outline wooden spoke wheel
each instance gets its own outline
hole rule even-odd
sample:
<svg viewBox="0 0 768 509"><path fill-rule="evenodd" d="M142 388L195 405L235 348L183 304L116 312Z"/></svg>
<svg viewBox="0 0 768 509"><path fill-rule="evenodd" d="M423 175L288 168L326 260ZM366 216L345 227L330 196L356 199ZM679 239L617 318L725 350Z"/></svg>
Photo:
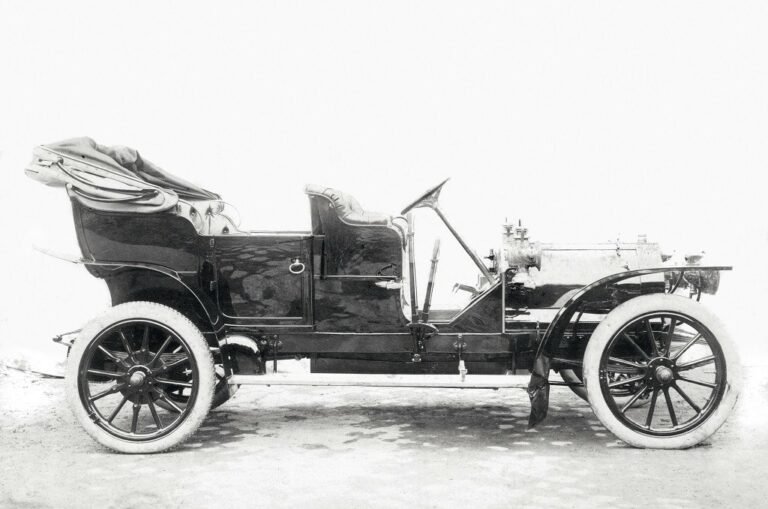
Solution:
<svg viewBox="0 0 768 509"><path fill-rule="evenodd" d="M211 408L212 410L224 404L236 393L240 386L238 385L231 385L227 383L227 379L224 373L224 367L216 364L215 368L216 384ZM177 405L173 406L162 400L157 400L155 404L171 412L177 412L176 407L185 407L189 399L187 389L182 386L166 390L167 398Z"/></svg>
<svg viewBox="0 0 768 509"><path fill-rule="evenodd" d="M199 330L185 317L169 307L147 302L132 302L113 307L84 327L71 352L67 370L68 398L75 414L88 433L103 445L121 452L136 453L159 452L176 446L193 433L202 422L211 406L215 382L213 364L208 345Z"/></svg>
<svg viewBox="0 0 768 509"><path fill-rule="evenodd" d="M589 402L601 422L622 440L637 447L682 448L693 446L710 436L724 423L737 398L739 379L739 363L726 331L715 317L700 304L677 296L655 294L632 299L613 310L599 325L588 343L584 359L584 378ZM643 397L649 400L648 405L636 405Z"/></svg>
<svg viewBox="0 0 768 509"><path fill-rule="evenodd" d="M611 389L611 393L619 404L628 401L634 393L633 389L639 383L636 381L631 381L626 384L616 385ZM583 372L581 368L565 368L558 371L563 381L570 384L583 384ZM586 388L582 385L568 385L569 389L582 399L586 401L588 400ZM643 406L649 404L649 395L644 396L636 399L632 402L632 406ZM625 380L630 376L626 374L613 374L613 381L617 381L621 379Z"/></svg>

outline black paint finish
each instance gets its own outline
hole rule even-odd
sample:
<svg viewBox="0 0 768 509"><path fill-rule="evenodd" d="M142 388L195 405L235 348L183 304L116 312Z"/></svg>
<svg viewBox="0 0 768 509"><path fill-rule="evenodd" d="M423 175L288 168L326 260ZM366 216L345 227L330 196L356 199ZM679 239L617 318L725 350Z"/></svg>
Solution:
<svg viewBox="0 0 768 509"><path fill-rule="evenodd" d="M311 244L307 238L278 235L239 235L235 236L219 236L214 238L214 247L219 307L225 317L274 324L309 324L311 307L308 301L311 291L312 278L310 248ZM288 270L295 259L306 266L302 274L293 274Z"/></svg>
<svg viewBox="0 0 768 509"><path fill-rule="evenodd" d="M402 311L400 291L376 287L377 278L368 280L320 279L315 281L315 297L314 302L315 324L318 331L327 332L407 332L407 321Z"/></svg>
<svg viewBox="0 0 768 509"><path fill-rule="evenodd" d="M395 227L387 225L353 225L343 222L336 213L330 201L324 197L310 196L313 230L313 234L325 236L322 245L322 265L315 270L322 276L347 275L389 276L399 277L402 273L403 247L403 238Z"/></svg>
<svg viewBox="0 0 768 509"><path fill-rule="evenodd" d="M502 293L503 291L501 283L496 283L485 291L484 293L476 297L463 312L453 318L449 324L443 325L437 325L441 332L470 332L501 333L503 316L502 311Z"/></svg>
<svg viewBox="0 0 768 509"><path fill-rule="evenodd" d="M205 249L205 240L199 236L190 222L171 213L141 214L102 212L87 208L72 200L77 233L81 248L85 257L104 262L137 262L162 266L178 272L189 271L198 272Z"/></svg>

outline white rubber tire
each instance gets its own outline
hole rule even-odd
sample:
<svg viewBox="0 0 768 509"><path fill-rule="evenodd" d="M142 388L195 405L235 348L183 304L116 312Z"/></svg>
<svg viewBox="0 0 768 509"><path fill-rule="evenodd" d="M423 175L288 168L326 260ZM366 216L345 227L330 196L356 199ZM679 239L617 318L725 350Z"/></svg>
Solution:
<svg viewBox="0 0 768 509"><path fill-rule="evenodd" d="M211 408L216 380L213 361L208 344L199 330L191 321L174 309L157 303L136 301L125 303L112 307L86 324L79 334L69 355L65 379L67 398L74 415L88 434L95 440L108 448L118 452L135 454L154 453L167 451L181 444L195 432L202 423ZM80 399L78 384L78 373L84 352L100 332L114 324L129 319L150 319L162 323L177 333L186 343L194 359L198 373L199 386L197 392L197 398L190 412L178 426L167 435L148 441L131 441L114 436L98 426L88 414Z"/></svg>
<svg viewBox="0 0 768 509"><path fill-rule="evenodd" d="M684 449L697 445L715 433L725 422L737 401L741 385L741 369L738 356L728 333L719 319L703 305L683 297L664 294L651 294L632 299L620 305L610 312L594 331L587 346L584 358L583 371L588 400L596 416L615 436L632 446L640 448L673 449ZM653 312L672 312L691 317L707 327L715 337L721 348L725 359L726 373L725 389L719 405L706 420L696 427L679 435L659 437L647 435L626 427L613 413L604 398L600 387L599 372L599 365L605 348L616 332L636 317Z"/></svg>

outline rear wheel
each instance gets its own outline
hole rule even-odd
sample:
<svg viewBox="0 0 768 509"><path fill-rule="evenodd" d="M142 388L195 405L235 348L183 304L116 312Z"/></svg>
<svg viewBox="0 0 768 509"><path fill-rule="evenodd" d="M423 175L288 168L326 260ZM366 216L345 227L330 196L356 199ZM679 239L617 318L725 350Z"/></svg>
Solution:
<svg viewBox="0 0 768 509"><path fill-rule="evenodd" d="M199 427L211 407L215 384L213 361L207 343L200 332L186 317L169 307L150 302L130 302L113 307L87 324L82 330L72 349L67 368L67 395L74 413L88 434L100 443L116 451L128 453L148 453L164 451L179 445ZM180 406L169 394L183 390L186 403Z"/></svg>
<svg viewBox="0 0 768 509"><path fill-rule="evenodd" d="M740 381L740 368L738 358L726 331L718 319L700 304L674 295L654 294L632 299L617 307L598 325L587 346L584 359L584 380L590 405L601 422L619 438L635 447L674 449L692 447L712 435L726 420L737 400ZM632 386L632 393L628 400L621 400L614 392L617 388ZM647 407L639 408L634 403L644 397L650 399Z"/></svg>
<svg viewBox="0 0 768 509"><path fill-rule="evenodd" d="M236 393L240 385L229 385L225 375L223 366L216 364L215 369L216 383L211 408L211 410L215 409L227 402ZM188 401L188 390L183 387L177 387L172 390L167 391L167 396L172 402L177 403L175 407L168 404L161 400L156 401L157 405L171 412L176 412L176 408L185 406Z"/></svg>

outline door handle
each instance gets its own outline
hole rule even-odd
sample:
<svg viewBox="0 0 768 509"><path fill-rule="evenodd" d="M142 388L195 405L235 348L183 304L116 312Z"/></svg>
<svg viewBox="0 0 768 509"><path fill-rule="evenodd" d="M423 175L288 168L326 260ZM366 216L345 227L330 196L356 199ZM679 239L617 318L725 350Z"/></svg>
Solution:
<svg viewBox="0 0 768 509"><path fill-rule="evenodd" d="M399 281L378 281L373 284L378 287L390 290L398 290L402 288L402 281L398 280Z"/></svg>
<svg viewBox="0 0 768 509"><path fill-rule="evenodd" d="M291 263L289 267L289 272L296 275L304 273L306 267L304 263L300 262L300 259L297 257L291 259Z"/></svg>

